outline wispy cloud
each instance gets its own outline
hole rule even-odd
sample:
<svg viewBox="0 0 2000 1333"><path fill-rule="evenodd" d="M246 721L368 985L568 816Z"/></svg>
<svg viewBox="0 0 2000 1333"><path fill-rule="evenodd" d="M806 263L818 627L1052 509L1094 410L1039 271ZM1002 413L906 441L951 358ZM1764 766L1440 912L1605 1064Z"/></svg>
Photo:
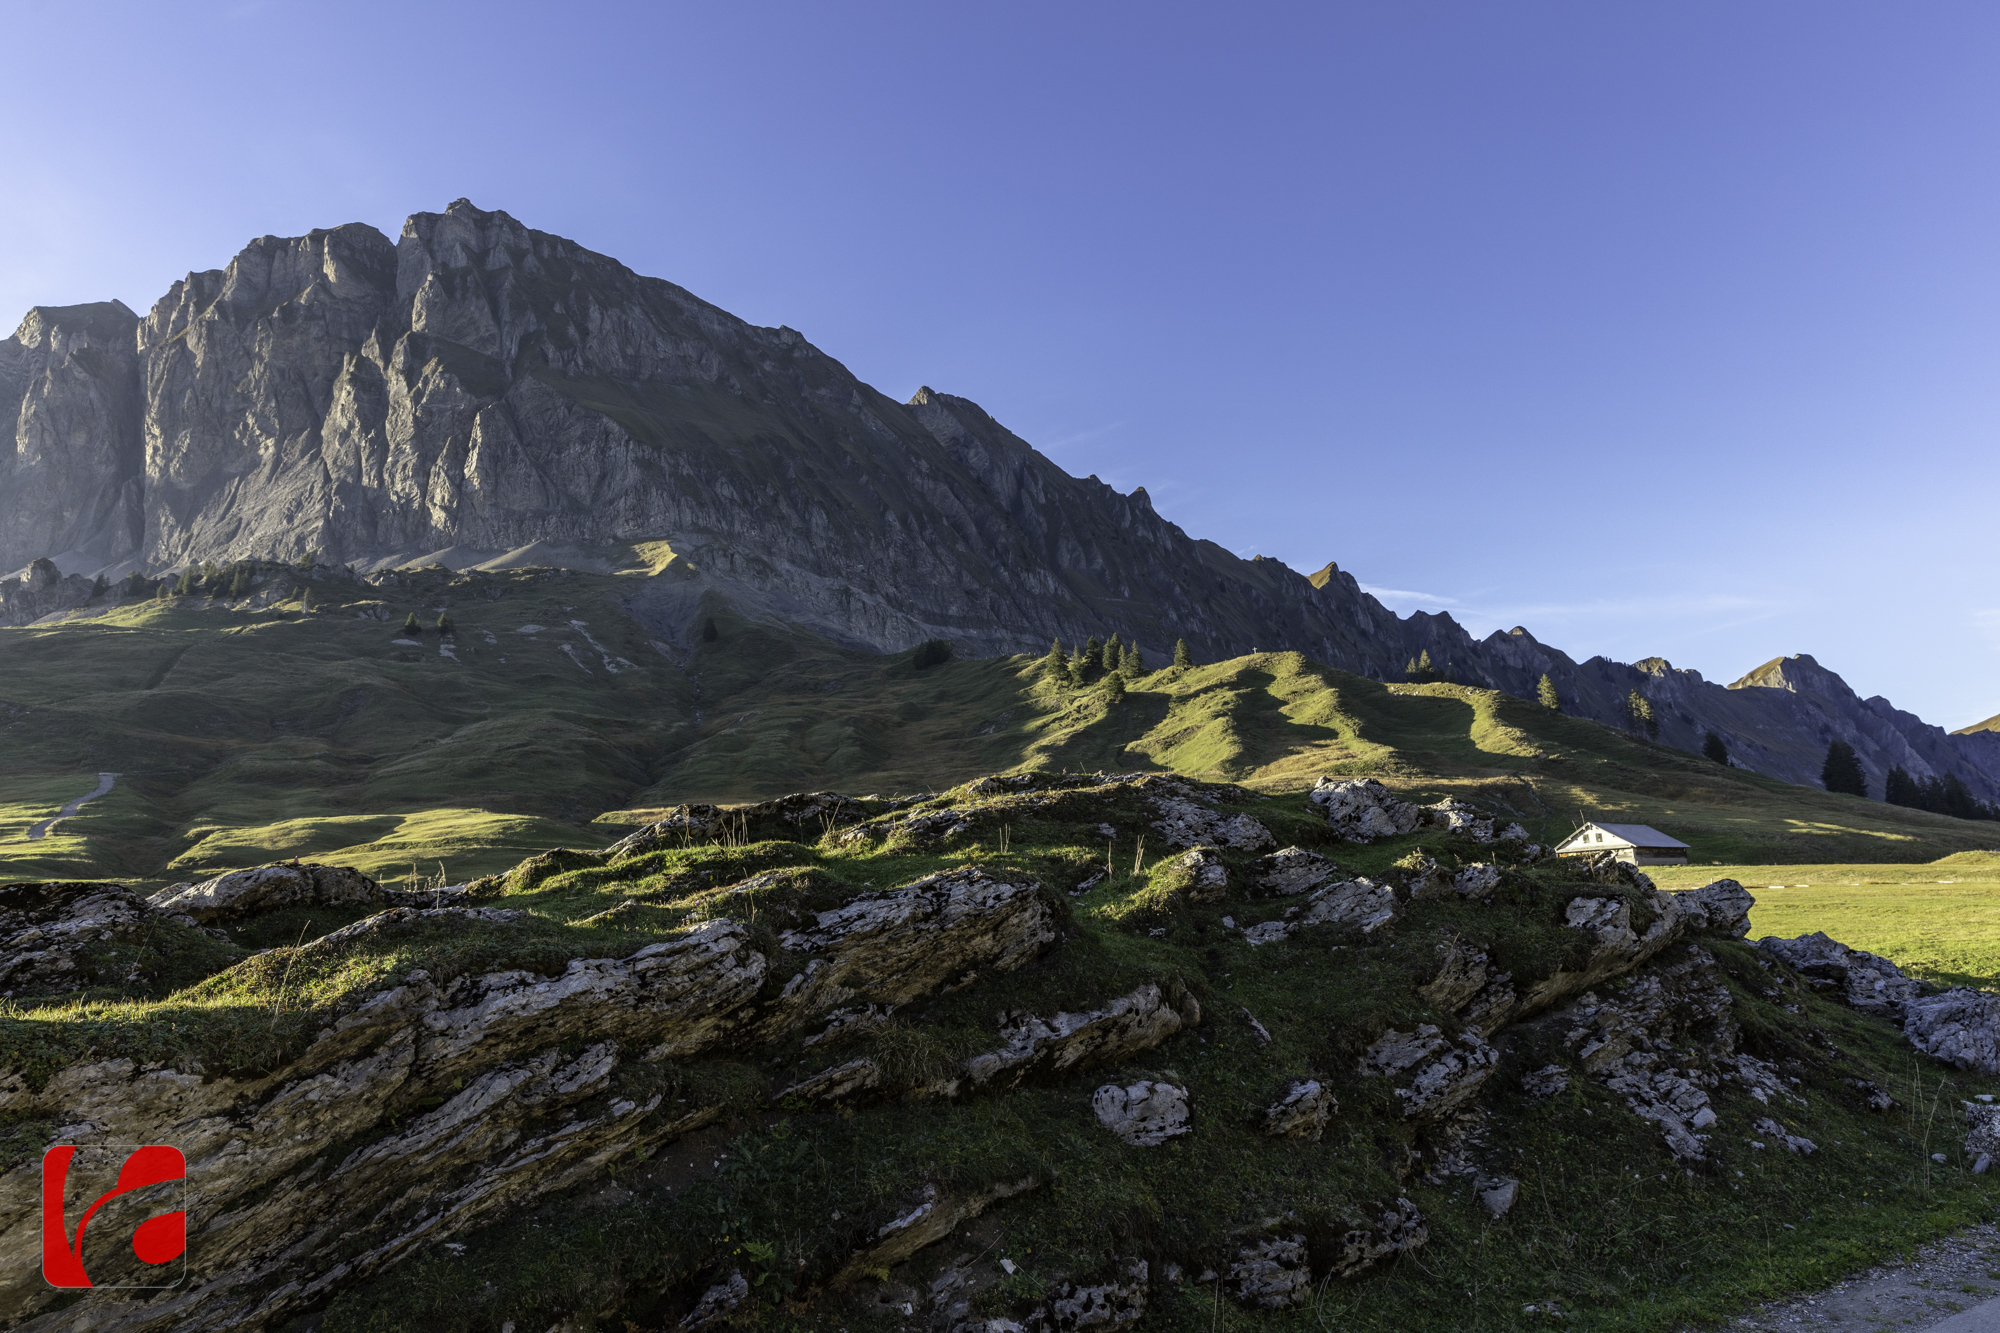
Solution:
<svg viewBox="0 0 2000 1333"><path fill-rule="evenodd" d="M1121 430L1127 424L1124 419L1072 432L1038 442L1036 447L1045 453L1086 444Z"/></svg>

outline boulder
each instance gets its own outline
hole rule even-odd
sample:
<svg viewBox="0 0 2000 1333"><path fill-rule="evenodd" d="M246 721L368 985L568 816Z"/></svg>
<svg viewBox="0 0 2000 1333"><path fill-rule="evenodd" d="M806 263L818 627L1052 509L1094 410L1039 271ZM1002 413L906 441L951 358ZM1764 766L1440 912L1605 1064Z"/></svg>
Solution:
<svg viewBox="0 0 2000 1333"><path fill-rule="evenodd" d="M1735 938L1745 937L1750 930L1749 913L1755 903L1753 896L1734 879L1720 879L1694 890L1677 893L1676 900L1689 919L1689 928L1697 932Z"/></svg>
<svg viewBox="0 0 2000 1333"><path fill-rule="evenodd" d="M1818 931L1792 939L1766 936L1758 941L1757 949L1785 963L1823 988L1835 989L1846 1003L1865 1012L1892 1015L1902 1012L1908 1002L1926 990L1922 983L1905 975L1896 965L1871 953L1851 949Z"/></svg>
<svg viewBox="0 0 2000 1333"><path fill-rule="evenodd" d="M1390 923L1398 913L1393 887L1363 878L1324 886L1311 895L1298 925L1339 924L1357 926L1366 934Z"/></svg>
<svg viewBox="0 0 2000 1333"><path fill-rule="evenodd" d="M1080 1330L1112 1330L1137 1324L1146 1312L1149 1290L1149 1266L1145 1260L1133 1260L1125 1264L1120 1280L1086 1285L1073 1282L1061 1283L1049 1305L1036 1310L1026 1321L1026 1328L1037 1333L1073 1333Z"/></svg>
<svg viewBox="0 0 2000 1333"><path fill-rule="evenodd" d="M1941 993L1928 995L1914 994L1902 1001L1905 1034L1917 1049L1958 1068L1986 1074L2000 1073L2000 994L1957 986Z"/></svg>
<svg viewBox="0 0 2000 1333"><path fill-rule="evenodd" d="M174 885L153 895L148 902L162 913L184 915L204 924L233 920L286 907L309 905L336 907L384 903L386 895L376 882L347 867L274 864L227 873L193 885Z"/></svg>
<svg viewBox="0 0 2000 1333"><path fill-rule="evenodd" d="M1487 952L1460 938L1455 937L1439 946L1440 968L1432 980L1418 990L1418 994L1441 1011L1451 1013L1459 1009L1486 985L1489 973Z"/></svg>
<svg viewBox="0 0 2000 1333"><path fill-rule="evenodd" d="M1420 1024L1414 1032L1388 1031L1365 1051L1358 1070L1364 1075L1386 1077L1397 1081L1396 1094L1402 1104L1405 1118L1437 1119L1470 1102L1498 1066L1499 1053L1476 1033L1467 1031L1454 1044L1434 1025Z"/></svg>
<svg viewBox="0 0 2000 1333"><path fill-rule="evenodd" d="M1160 834L1168 846L1176 849L1205 844L1252 852L1270 846L1276 841L1264 824L1246 814L1227 815L1197 800L1175 796L1154 796L1148 802L1155 816L1149 826Z"/></svg>
<svg viewBox="0 0 2000 1333"><path fill-rule="evenodd" d="M740 1271L734 1271L728 1280L707 1289L692 1311L680 1321L679 1328L690 1333L695 1333L729 1321L750 1298L750 1286Z"/></svg>
<svg viewBox="0 0 2000 1333"><path fill-rule="evenodd" d="M706 804L689 804L674 807L662 818L644 826L613 845L607 852L608 859L614 861L663 849L673 849L707 844L721 831L723 813L717 806Z"/></svg>
<svg viewBox="0 0 2000 1333"><path fill-rule="evenodd" d="M1326 882L1339 868L1319 854L1294 846L1260 857L1252 874L1252 882L1263 892L1277 896L1293 896L1307 892Z"/></svg>
<svg viewBox="0 0 2000 1333"><path fill-rule="evenodd" d="M1010 971L1038 955L1056 936L1052 909L1034 880L1000 877L973 866L928 875L905 887L864 894L835 909L816 913L812 928L784 932L780 944L792 954L811 955L803 970L789 979L765 1023L766 1032L786 1030L810 1016L856 1000L900 1005L981 970Z"/></svg>
<svg viewBox="0 0 2000 1333"><path fill-rule="evenodd" d="M1483 844L1507 841L1526 843L1528 835L1520 825L1512 823L1500 827L1495 818L1456 798L1447 798L1429 806L1421 807L1421 817L1425 823Z"/></svg>
<svg viewBox="0 0 2000 1333"><path fill-rule="evenodd" d="M965 1072L971 1087L1012 1087L1032 1074L1056 1074L1116 1062L1158 1045L1186 1027L1200 1023L1201 1009L1192 993L1180 991L1177 1004L1169 1001L1158 984L1148 983L1096 1010L1079 1013L1060 1012L1047 1019L1027 1014L1009 1015L1001 1030L1002 1047L966 1061Z"/></svg>
<svg viewBox="0 0 2000 1333"><path fill-rule="evenodd" d="M1335 835L1343 840L1362 843L1412 833L1424 820L1419 807L1398 799L1380 782L1371 778L1344 780L1321 777L1307 798L1322 811Z"/></svg>
<svg viewBox="0 0 2000 1333"><path fill-rule="evenodd" d="M1753 1131L1779 1143L1794 1154L1809 1155L1816 1151L1816 1144L1811 1140L1792 1134L1776 1120L1764 1116L1753 1123Z"/></svg>
<svg viewBox="0 0 2000 1333"><path fill-rule="evenodd" d="M1512 1177L1479 1181L1478 1190L1481 1204L1492 1217L1497 1218L1505 1216L1515 1204L1519 1194L1520 1182Z"/></svg>
<svg viewBox="0 0 2000 1333"><path fill-rule="evenodd" d="M1399 1197L1342 1236L1330 1270L1337 1276L1350 1279L1366 1271L1382 1259L1417 1249L1428 1243L1428 1230L1423 1215L1408 1199Z"/></svg>
<svg viewBox="0 0 2000 1333"><path fill-rule="evenodd" d="M1226 1280L1232 1296L1242 1304L1256 1308L1280 1309L1309 1300L1313 1285L1305 1236L1295 1234L1286 1237L1263 1240L1242 1248L1230 1266Z"/></svg>
<svg viewBox="0 0 2000 1333"><path fill-rule="evenodd" d="M1264 1113L1264 1133L1273 1136L1318 1142L1338 1105L1332 1091L1316 1080L1294 1080L1282 1098Z"/></svg>
<svg viewBox="0 0 2000 1333"><path fill-rule="evenodd" d="M1188 1096L1185 1089L1168 1083L1143 1080L1128 1086L1108 1085L1098 1088L1091 1103L1101 1125L1132 1146L1155 1146L1191 1130Z"/></svg>
<svg viewBox="0 0 2000 1333"><path fill-rule="evenodd" d="M1634 1114L1657 1125L1674 1158L1687 1162L1703 1161L1707 1137L1697 1132L1713 1124L1717 1118L1706 1092L1695 1083L1693 1073L1657 1068L1658 1057L1636 1052L1608 1071L1605 1085L1622 1096Z"/></svg>
<svg viewBox="0 0 2000 1333"><path fill-rule="evenodd" d="M1198 846L1189 849L1168 863L1167 870L1183 887L1189 900L1195 902L1209 902L1219 900L1226 895L1229 882L1228 869L1219 852L1208 846Z"/></svg>

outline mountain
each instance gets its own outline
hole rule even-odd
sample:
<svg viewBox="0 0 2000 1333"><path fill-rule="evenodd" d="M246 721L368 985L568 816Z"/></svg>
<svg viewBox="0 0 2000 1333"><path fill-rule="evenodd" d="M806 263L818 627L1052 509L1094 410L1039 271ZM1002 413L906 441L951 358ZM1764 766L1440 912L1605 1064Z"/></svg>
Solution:
<svg viewBox="0 0 2000 1333"><path fill-rule="evenodd" d="M795 624L846 646L891 652L937 636L973 656L1025 651L1115 632L1159 661L1182 637L1206 661L1261 649L1293 650L1374 680L1398 680L1408 660L1426 651L1453 679L1530 697L1546 672L1572 713L1619 725L1631 690L1654 699L1663 742L1692 750L1714 728L1740 764L1789 781L1814 784L1829 739L1853 743L1875 790L1894 764L1920 777L1956 771L1980 797L2000 801L2000 745L1946 733L1878 699L1863 700L1806 655L1771 663L1725 689L1663 662L1576 661L1519 628L1477 641L1447 615L1395 616L1332 563L1308 577L1264 556L1246 561L1160 517L1142 488L1123 495L1094 477L1074 479L970 400L926 388L897 404L788 328L761 328L605 256L459 199L442 213L413 214L396 242L361 224L251 242L226 268L188 274L142 318L117 302L33 310L0 349L0 419L12 422L12 450L0 450L0 569L23 569L0 586L0 623L22 624L86 609L102 596L90 579L263 556L380 569L403 565L616 567L642 546L661 572L634 607L669 642L684 640L705 597L717 595L747 617Z"/></svg>

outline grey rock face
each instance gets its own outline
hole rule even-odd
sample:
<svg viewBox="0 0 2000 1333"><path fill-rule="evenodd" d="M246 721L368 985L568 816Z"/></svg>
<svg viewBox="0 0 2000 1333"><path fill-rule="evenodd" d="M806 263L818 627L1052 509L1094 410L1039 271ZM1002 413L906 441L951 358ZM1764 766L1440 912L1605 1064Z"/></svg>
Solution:
<svg viewBox="0 0 2000 1333"><path fill-rule="evenodd" d="M1279 896L1294 896L1316 888L1336 873L1338 868L1325 857L1293 845L1260 858L1253 880L1262 891Z"/></svg>
<svg viewBox="0 0 2000 1333"><path fill-rule="evenodd" d="M1225 896L1229 886L1229 868L1215 848L1199 846L1191 848L1169 862L1168 868L1183 884L1190 900L1198 902L1217 901Z"/></svg>
<svg viewBox="0 0 2000 1333"><path fill-rule="evenodd" d="M1080 1013L1061 1012L1047 1019L1028 1014L1014 1016L1002 1029L1003 1046L970 1059L964 1067L971 1087L1014 1086L1032 1073L1055 1073L1115 1062L1160 1044L1180 1030L1200 1022L1200 1004L1190 992L1181 994L1178 1005L1170 1002L1157 984L1149 983L1097 1010Z"/></svg>
<svg viewBox="0 0 2000 1333"><path fill-rule="evenodd" d="M1153 797L1149 802L1156 816L1151 825L1172 848L1185 848L1200 844L1229 847L1240 850L1257 850L1272 845L1274 839L1266 827L1250 816L1241 814L1227 816L1197 800L1173 796Z"/></svg>
<svg viewBox="0 0 2000 1333"><path fill-rule="evenodd" d="M318 865L293 866L274 864L225 874L199 884L174 886L155 894L148 902L156 909L171 914L183 914L205 924L236 919L264 911L299 905L350 906L384 902L384 890L374 881L346 867Z"/></svg>
<svg viewBox="0 0 2000 1333"><path fill-rule="evenodd" d="M1312 1142L1318 1142L1338 1105L1332 1091L1316 1080L1299 1080L1292 1083L1284 1097L1265 1111L1264 1131L1272 1136L1301 1139Z"/></svg>
<svg viewBox="0 0 2000 1333"><path fill-rule="evenodd" d="M1691 928L1704 933L1717 934L1732 938L1743 938L1750 930L1749 913L1755 900L1738 882L1730 879L1720 879L1700 888L1678 894L1677 901L1685 912L1689 913Z"/></svg>
<svg viewBox="0 0 2000 1333"><path fill-rule="evenodd" d="M1146 1311L1149 1293L1149 1266L1145 1260L1133 1260L1126 1264L1120 1280L1096 1284L1063 1283L1048 1306L1034 1312L1027 1321L1027 1328L1042 1333L1071 1333L1075 1330L1124 1328L1138 1323Z"/></svg>
<svg viewBox="0 0 2000 1333"><path fill-rule="evenodd" d="M1232 1295L1241 1303L1255 1308L1278 1309L1300 1303L1309 1298L1313 1283L1305 1237L1300 1234L1287 1237L1268 1239L1243 1248L1229 1269L1227 1280Z"/></svg>
<svg viewBox="0 0 2000 1333"><path fill-rule="evenodd" d="M1959 1068L1984 1073L2000 1073L2000 996L1959 986L1936 995L1917 995L1903 1001L1904 1032L1918 1049Z"/></svg>
<svg viewBox="0 0 2000 1333"><path fill-rule="evenodd" d="M1307 798L1323 811L1336 836L1349 841L1366 843L1378 838L1398 836L1414 831L1424 820L1419 808L1396 797L1376 779L1333 780L1322 776Z"/></svg>
<svg viewBox="0 0 2000 1333"><path fill-rule="evenodd" d="M1395 1079L1405 1117L1437 1119L1468 1103L1495 1070L1500 1055L1475 1033L1466 1033L1454 1044L1434 1025L1420 1024L1413 1033L1389 1031L1372 1044L1362 1058L1359 1073Z"/></svg>
<svg viewBox="0 0 2000 1333"><path fill-rule="evenodd" d="M1759 950L1786 963L1816 983L1836 988L1847 1003L1866 1012L1891 1015L1901 1012L1908 1002L1925 992L1923 984L1904 975L1895 964L1870 953L1850 949L1819 931L1793 939L1766 936L1758 941ZM1941 1015L1951 1011L1949 1006L1934 1011Z"/></svg>
<svg viewBox="0 0 2000 1333"><path fill-rule="evenodd" d="M1192 1129L1187 1090L1168 1083L1142 1080L1128 1086L1108 1085L1099 1088L1093 1097L1092 1105L1100 1124L1127 1143L1139 1147L1157 1146Z"/></svg>
<svg viewBox="0 0 2000 1333"><path fill-rule="evenodd" d="M1348 1230L1341 1239L1339 1251L1331 1267L1335 1274L1344 1278L1358 1276L1383 1259L1420 1248L1428 1242L1427 1224L1419 1209L1409 1200L1399 1197L1361 1225Z"/></svg>

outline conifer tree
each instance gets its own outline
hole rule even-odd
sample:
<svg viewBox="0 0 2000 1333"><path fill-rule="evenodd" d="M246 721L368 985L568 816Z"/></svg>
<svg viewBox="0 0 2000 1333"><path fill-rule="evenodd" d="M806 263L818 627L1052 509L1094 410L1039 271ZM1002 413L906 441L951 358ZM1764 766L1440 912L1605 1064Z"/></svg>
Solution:
<svg viewBox="0 0 2000 1333"><path fill-rule="evenodd" d="M441 636L455 636L455 623L448 612L444 612L439 615L436 628Z"/></svg>
<svg viewBox="0 0 2000 1333"><path fill-rule="evenodd" d="M1092 635L1087 640L1083 651L1088 667L1094 670L1102 665L1104 647L1102 643L1096 636Z"/></svg>
<svg viewBox="0 0 2000 1333"><path fill-rule="evenodd" d="M1123 661L1123 672L1129 678L1135 679L1148 673L1138 644L1134 643L1126 648Z"/></svg>
<svg viewBox="0 0 2000 1333"><path fill-rule="evenodd" d="M1854 795L1865 798L1867 794L1865 777L1855 750L1844 741L1833 739L1829 744L1821 775L1822 785L1827 791Z"/></svg>
<svg viewBox="0 0 2000 1333"><path fill-rule="evenodd" d="M109 592L110 584L106 576L100 573L94 580L91 594L93 598L101 597Z"/></svg>
<svg viewBox="0 0 2000 1333"><path fill-rule="evenodd" d="M1560 698L1550 676L1545 672L1540 678L1537 688L1537 701L1543 707L1553 713L1561 712Z"/></svg>
<svg viewBox="0 0 2000 1333"><path fill-rule="evenodd" d="M1921 785L1901 765L1890 768L1885 780L1884 801L1888 804L1913 808L1923 808L1925 794Z"/></svg>
<svg viewBox="0 0 2000 1333"><path fill-rule="evenodd" d="M1659 727L1657 717L1649 700L1635 688L1628 693L1625 708L1629 727L1652 738L1657 738Z"/></svg>
<svg viewBox="0 0 2000 1333"><path fill-rule="evenodd" d="M1051 646L1041 663L1041 668L1043 676L1059 684L1067 684L1068 672L1068 661L1059 640L1052 640Z"/></svg>
<svg viewBox="0 0 2000 1333"><path fill-rule="evenodd" d="M249 592L251 575L247 562L237 562L227 595L232 599L240 599Z"/></svg>
<svg viewBox="0 0 2000 1333"><path fill-rule="evenodd" d="M1173 655L1173 667L1178 668L1188 668L1193 665L1192 656L1185 639L1177 639Z"/></svg>
<svg viewBox="0 0 2000 1333"><path fill-rule="evenodd" d="M1114 704L1122 701L1126 691L1125 681L1122 675L1116 672L1112 672L1106 676L1103 687L1105 693L1109 701Z"/></svg>
<svg viewBox="0 0 2000 1333"><path fill-rule="evenodd" d="M1093 663L1087 649L1073 650L1070 660L1070 674L1073 682L1080 686L1087 682Z"/></svg>
<svg viewBox="0 0 2000 1333"><path fill-rule="evenodd" d="M419 637L422 633L420 624L413 610L407 616L403 628L404 635L408 637Z"/></svg>
<svg viewBox="0 0 2000 1333"><path fill-rule="evenodd" d="M1118 636L1114 633L1105 644L1102 654L1102 666L1106 672L1118 672L1123 665L1123 648Z"/></svg>
<svg viewBox="0 0 2000 1333"><path fill-rule="evenodd" d="M187 596L193 593L197 574L195 566L190 564L183 572L179 579L176 591L180 596Z"/></svg>
<svg viewBox="0 0 2000 1333"><path fill-rule="evenodd" d="M1406 661L1405 676L1406 681L1416 681L1418 671L1418 662L1416 656L1412 656Z"/></svg>
<svg viewBox="0 0 2000 1333"><path fill-rule="evenodd" d="M1726 744L1721 736L1712 729L1706 732L1703 748L1704 757L1724 766L1729 766L1729 757Z"/></svg>

